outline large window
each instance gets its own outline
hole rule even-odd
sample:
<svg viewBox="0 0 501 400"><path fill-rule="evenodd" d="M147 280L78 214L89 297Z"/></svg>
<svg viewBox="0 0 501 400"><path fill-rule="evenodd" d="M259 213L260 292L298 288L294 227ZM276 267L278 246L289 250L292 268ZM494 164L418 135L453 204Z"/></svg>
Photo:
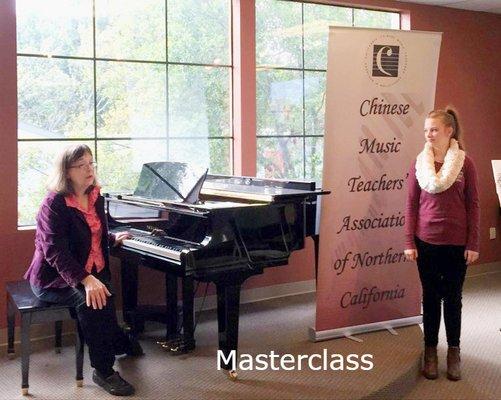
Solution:
<svg viewBox="0 0 501 400"><path fill-rule="evenodd" d="M317 4L275 0L256 0L257 128L257 173L260 177L321 180L323 149L325 93L328 29L328 25L400 29L400 15L396 13L375 11Z"/></svg>
<svg viewBox="0 0 501 400"><path fill-rule="evenodd" d="M231 0L17 0L18 96L18 138L19 160L18 225L31 225L45 192L46 179L55 156L63 147L72 142L87 143L94 151L103 192L134 190L142 163L167 160L188 162L210 167L212 173L232 174L232 113Z"/></svg>

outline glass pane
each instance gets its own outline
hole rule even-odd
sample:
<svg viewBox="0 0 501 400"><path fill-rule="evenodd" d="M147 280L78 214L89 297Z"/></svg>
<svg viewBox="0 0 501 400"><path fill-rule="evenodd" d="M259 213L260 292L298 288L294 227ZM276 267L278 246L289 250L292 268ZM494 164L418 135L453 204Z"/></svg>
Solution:
<svg viewBox="0 0 501 400"><path fill-rule="evenodd" d="M96 78L97 82L97 108L96 112L97 118L98 136L153 137L161 136L166 137L166 80L165 65L118 62L104 62L97 62Z"/></svg>
<svg viewBox="0 0 501 400"><path fill-rule="evenodd" d="M262 65L298 68L302 68L302 7L301 3L284 2L273 0L256 0L256 65Z"/></svg>
<svg viewBox="0 0 501 400"><path fill-rule="evenodd" d="M168 60L176 62L211 64L231 64L230 30L230 0L168 0L167 10L168 16Z"/></svg>
<svg viewBox="0 0 501 400"><path fill-rule="evenodd" d="M305 135L324 135L324 121L325 115L326 73L324 72L313 72L305 71L304 87L305 95Z"/></svg>
<svg viewBox="0 0 501 400"><path fill-rule="evenodd" d="M232 163L232 139L213 139L209 141L210 162L209 173L214 174L231 175L233 174Z"/></svg>
<svg viewBox="0 0 501 400"><path fill-rule="evenodd" d="M165 49L166 45L165 34L165 0L96 0L96 56L102 58L165 61Z"/></svg>
<svg viewBox="0 0 501 400"><path fill-rule="evenodd" d="M92 15L92 0L16 0L17 53L92 57L93 52L92 47L93 38L92 33L93 26Z"/></svg>
<svg viewBox="0 0 501 400"><path fill-rule="evenodd" d="M390 16L390 21L391 19L390 25L390 29L400 29L401 27L400 13L391 13Z"/></svg>
<svg viewBox="0 0 501 400"><path fill-rule="evenodd" d="M35 223L35 218L41 203L47 192L46 186L48 179L53 167L53 163L58 154L68 145L80 143L87 144L92 150L94 145L92 141L72 142L50 141L48 142L39 141L35 142L18 142L18 225L31 225Z"/></svg>
<svg viewBox="0 0 501 400"><path fill-rule="evenodd" d="M142 165L147 162L170 161L185 162L203 168L209 168L211 173L220 174L231 174L230 153L231 140L227 139L198 139L194 140L178 139L170 140L134 140L98 141L98 154L99 178L104 192L132 192L136 187Z"/></svg>
<svg viewBox="0 0 501 400"><path fill-rule="evenodd" d="M304 173L303 137L295 137L293 138L257 138L257 176L262 178L293 179L303 179Z"/></svg>
<svg viewBox="0 0 501 400"><path fill-rule="evenodd" d="M214 136L231 136L231 69L227 67L211 67L189 66L169 65L169 137L188 137L199 136L203 137Z"/></svg>
<svg viewBox="0 0 501 400"><path fill-rule="evenodd" d="M369 27L373 28L394 29L400 29L400 17L398 13L393 13L360 9L354 9L354 27Z"/></svg>
<svg viewBox="0 0 501 400"><path fill-rule="evenodd" d="M19 56L18 64L18 138L48 138L81 137L94 136L94 118L93 65L92 61L28 57Z"/></svg>
<svg viewBox="0 0 501 400"><path fill-rule="evenodd" d="M218 174L231 174L230 149L231 139L206 139L173 139L169 140L169 161L176 161L188 163L200 168L209 168L209 173Z"/></svg>
<svg viewBox="0 0 501 400"><path fill-rule="evenodd" d="M352 26L352 9L347 7L339 7L315 4L304 4L304 58L305 68L312 69L327 69L327 55L329 26Z"/></svg>
<svg viewBox="0 0 501 400"><path fill-rule="evenodd" d="M258 71L256 76L257 80L257 135L303 135L303 75L301 71L278 70L271 71Z"/></svg>
<svg viewBox="0 0 501 400"><path fill-rule="evenodd" d="M314 180L321 185L322 179L323 153L323 141L324 141L322 137L307 137L305 143L305 152L306 162L305 179L310 180Z"/></svg>
<svg viewBox="0 0 501 400"><path fill-rule="evenodd" d="M103 192L124 192L131 193L136 187L142 165L148 162L167 161L167 140L100 140L97 145L97 157L99 169L99 179L103 188Z"/></svg>

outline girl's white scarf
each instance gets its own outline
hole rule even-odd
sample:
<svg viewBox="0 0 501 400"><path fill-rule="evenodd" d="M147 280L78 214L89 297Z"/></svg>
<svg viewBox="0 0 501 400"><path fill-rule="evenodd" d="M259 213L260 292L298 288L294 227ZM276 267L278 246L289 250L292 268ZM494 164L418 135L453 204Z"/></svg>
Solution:
<svg viewBox="0 0 501 400"><path fill-rule="evenodd" d="M442 192L450 188L457 178L463 166L465 158L465 152L459 148L457 140L453 138L450 141L450 145L445 157L444 163L438 173L435 172L434 155L432 146L429 142L425 143L423 151L417 156L416 163L416 177L420 187L427 192L434 194Z"/></svg>

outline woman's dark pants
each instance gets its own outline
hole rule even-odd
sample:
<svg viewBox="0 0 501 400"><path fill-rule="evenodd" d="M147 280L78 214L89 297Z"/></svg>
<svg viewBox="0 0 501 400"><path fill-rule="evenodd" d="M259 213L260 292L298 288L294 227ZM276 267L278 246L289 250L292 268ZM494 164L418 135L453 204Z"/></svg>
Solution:
<svg viewBox="0 0 501 400"><path fill-rule="evenodd" d="M42 300L47 302L68 305L75 308L76 313L83 336L88 346L91 366L97 370L103 376L109 376L113 371L113 366L115 359L115 354L124 354L128 342L128 338L119 326L117 322L113 296L107 298L106 306L101 309L95 309L86 305L86 293L83 285L79 284L76 288L71 287L58 289L51 288L47 289L36 288L32 286L33 293ZM97 278L107 286L108 290L112 293L109 270L106 269L99 273L93 273Z"/></svg>

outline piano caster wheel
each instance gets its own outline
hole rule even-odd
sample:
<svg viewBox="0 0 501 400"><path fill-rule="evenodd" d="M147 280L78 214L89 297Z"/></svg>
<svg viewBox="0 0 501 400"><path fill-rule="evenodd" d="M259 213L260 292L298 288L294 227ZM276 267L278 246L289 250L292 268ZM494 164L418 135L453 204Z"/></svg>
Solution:
<svg viewBox="0 0 501 400"><path fill-rule="evenodd" d="M7 355L9 360L11 360L15 358L15 353L13 352L9 352Z"/></svg>
<svg viewBox="0 0 501 400"><path fill-rule="evenodd" d="M227 371L226 371L228 379L230 379L232 381L236 381L238 378L238 374L236 370L229 370Z"/></svg>
<svg viewBox="0 0 501 400"><path fill-rule="evenodd" d="M79 380L76 380L76 386L79 387L83 387L83 379Z"/></svg>
<svg viewBox="0 0 501 400"><path fill-rule="evenodd" d="M28 388L22 388L22 396L28 396L29 392L28 394Z"/></svg>

